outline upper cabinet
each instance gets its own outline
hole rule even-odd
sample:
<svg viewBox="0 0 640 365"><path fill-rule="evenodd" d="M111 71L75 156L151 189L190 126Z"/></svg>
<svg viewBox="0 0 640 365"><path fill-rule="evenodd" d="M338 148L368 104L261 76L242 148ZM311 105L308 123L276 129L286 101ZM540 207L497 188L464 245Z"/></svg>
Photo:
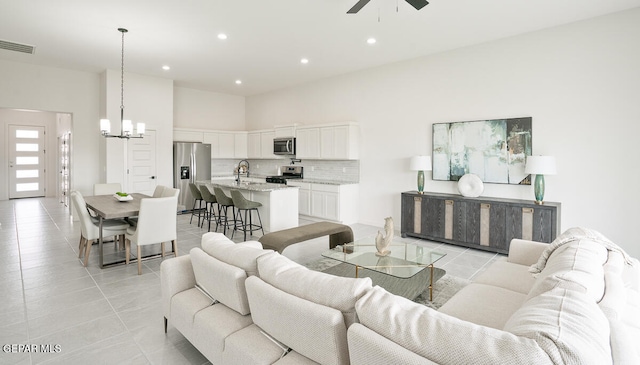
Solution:
<svg viewBox="0 0 640 365"><path fill-rule="evenodd" d="M178 129L173 129L173 142L198 142L203 143L203 132L201 131L188 130Z"/></svg>
<svg viewBox="0 0 640 365"><path fill-rule="evenodd" d="M296 157L301 159L305 158L310 159L320 159L320 128L305 128L303 129L297 129L296 134Z"/></svg>
<svg viewBox="0 0 640 365"><path fill-rule="evenodd" d="M276 135L274 130L262 130L260 131L252 131L247 133L247 150L248 158L259 159L282 159L282 156L274 155L273 152L273 141Z"/></svg>
<svg viewBox="0 0 640 365"><path fill-rule="evenodd" d="M262 159L282 159L287 157L273 154L273 138L279 138L296 137L296 158L303 159L354 160L359 158L359 125L354 122L341 123L303 126L298 125L279 127L274 129L253 131L202 131L178 128L173 130L174 141L185 142L199 142L211 144L212 150L212 159L234 159L239 158Z"/></svg>
<svg viewBox="0 0 640 365"><path fill-rule="evenodd" d="M294 125L290 126L279 126L275 128L275 138L282 138L295 137L296 135L296 127L297 126Z"/></svg>
<svg viewBox="0 0 640 365"><path fill-rule="evenodd" d="M247 158L247 132L203 132L203 143L211 144L211 150L212 158L217 158L221 159L230 158Z"/></svg>
<svg viewBox="0 0 640 365"><path fill-rule="evenodd" d="M359 128L357 124L353 123L320 126L298 127L296 131L297 158L320 159L346 160L359 158Z"/></svg>

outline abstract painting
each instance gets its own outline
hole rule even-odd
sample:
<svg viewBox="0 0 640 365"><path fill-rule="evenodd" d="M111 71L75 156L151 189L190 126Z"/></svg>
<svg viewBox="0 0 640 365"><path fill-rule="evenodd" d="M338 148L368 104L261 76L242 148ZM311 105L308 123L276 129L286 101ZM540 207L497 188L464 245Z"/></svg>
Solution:
<svg viewBox="0 0 640 365"><path fill-rule="evenodd" d="M497 183L531 185L530 175L524 173L526 157L532 154L532 117L526 117L518 118L442 123L433 124L433 180L439 180L458 181L464 174L471 173L477 175L486 183Z"/></svg>

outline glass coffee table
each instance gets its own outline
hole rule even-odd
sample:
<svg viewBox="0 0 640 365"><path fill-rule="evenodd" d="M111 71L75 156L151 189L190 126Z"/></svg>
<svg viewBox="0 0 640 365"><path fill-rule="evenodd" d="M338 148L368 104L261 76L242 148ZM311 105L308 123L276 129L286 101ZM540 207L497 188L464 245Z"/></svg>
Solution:
<svg viewBox="0 0 640 365"><path fill-rule="evenodd" d="M434 264L446 255L425 247L408 243L394 242L389 246L390 254L386 256L378 256L376 248L372 239L367 239L348 244L341 245L322 253L323 257L330 258L352 266L351 271L355 277L360 277L363 271L370 270L366 276L379 278L380 283L373 285L379 285L392 292L399 286L406 286L408 291L412 293L419 291L420 287L428 278L429 300L432 300L434 277ZM346 276L344 270L340 273L334 273L337 275ZM325 271L330 272L331 268Z"/></svg>

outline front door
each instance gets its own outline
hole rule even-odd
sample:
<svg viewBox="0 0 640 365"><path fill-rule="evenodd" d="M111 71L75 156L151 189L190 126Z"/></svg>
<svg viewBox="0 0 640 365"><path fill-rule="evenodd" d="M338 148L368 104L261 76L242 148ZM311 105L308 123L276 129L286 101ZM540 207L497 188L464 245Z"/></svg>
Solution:
<svg viewBox="0 0 640 365"><path fill-rule="evenodd" d="M8 145L9 147L9 199L15 198L38 197L45 195L45 128L42 126L31 126L9 125Z"/></svg>
<svg viewBox="0 0 640 365"><path fill-rule="evenodd" d="M156 176L156 135L154 130L147 130L143 138L132 138L127 141L128 147L127 155L128 157L128 192L134 192L152 195L155 189L157 183Z"/></svg>

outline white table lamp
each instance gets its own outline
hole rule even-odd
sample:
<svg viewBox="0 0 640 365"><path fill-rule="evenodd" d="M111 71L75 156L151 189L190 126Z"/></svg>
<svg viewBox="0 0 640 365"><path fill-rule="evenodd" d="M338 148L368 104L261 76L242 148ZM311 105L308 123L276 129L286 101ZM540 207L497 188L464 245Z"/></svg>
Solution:
<svg viewBox="0 0 640 365"><path fill-rule="evenodd" d="M534 184L535 204L543 204L543 202L545 187L544 175L556 175L556 164L555 157L551 156L528 156L526 160L525 173L537 175L536 176Z"/></svg>
<svg viewBox="0 0 640 365"><path fill-rule="evenodd" d="M424 171L432 171L431 162L431 156L415 156L411 158L410 165L410 169L414 171L418 171L417 179L418 193L423 195L424 187L424 182L425 180L424 175Z"/></svg>

